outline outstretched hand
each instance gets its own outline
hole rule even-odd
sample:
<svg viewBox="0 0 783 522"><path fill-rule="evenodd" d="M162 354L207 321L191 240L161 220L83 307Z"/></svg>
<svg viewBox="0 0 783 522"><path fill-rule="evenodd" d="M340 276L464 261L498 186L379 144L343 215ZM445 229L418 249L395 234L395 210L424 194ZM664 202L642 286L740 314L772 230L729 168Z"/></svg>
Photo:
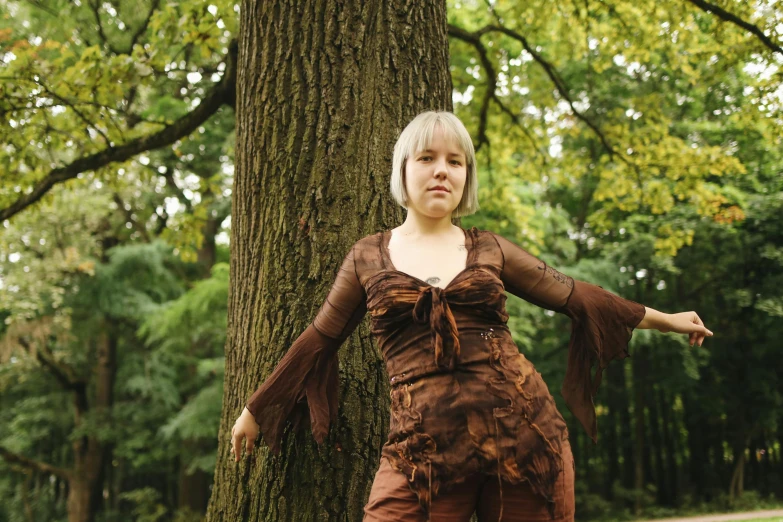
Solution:
<svg viewBox="0 0 783 522"><path fill-rule="evenodd" d="M689 335L689 345L692 346L695 344L700 347L703 341L706 336L713 336L713 332L706 328L696 312L691 311L672 314L668 314L666 325L660 331L667 332L685 333Z"/></svg>
<svg viewBox="0 0 783 522"><path fill-rule="evenodd" d="M260 429L253 416L247 408L244 408L242 413L235 423L232 429L231 446L231 450L237 463L240 459L242 454L242 447L244 441L246 455L251 454L254 447L255 441L259 433Z"/></svg>

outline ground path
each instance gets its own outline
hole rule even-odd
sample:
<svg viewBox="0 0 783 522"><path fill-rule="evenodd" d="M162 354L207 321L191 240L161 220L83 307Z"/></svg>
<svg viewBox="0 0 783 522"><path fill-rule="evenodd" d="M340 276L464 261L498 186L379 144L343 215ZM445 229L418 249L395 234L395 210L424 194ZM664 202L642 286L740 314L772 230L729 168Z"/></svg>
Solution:
<svg viewBox="0 0 783 522"><path fill-rule="evenodd" d="M783 509L770 510L735 513L715 515L709 515L680 518L675 518L657 519L653 522L715 522L733 521L755 519L762 519L766 518L779 517L783 520ZM652 522L651 520L639 522Z"/></svg>

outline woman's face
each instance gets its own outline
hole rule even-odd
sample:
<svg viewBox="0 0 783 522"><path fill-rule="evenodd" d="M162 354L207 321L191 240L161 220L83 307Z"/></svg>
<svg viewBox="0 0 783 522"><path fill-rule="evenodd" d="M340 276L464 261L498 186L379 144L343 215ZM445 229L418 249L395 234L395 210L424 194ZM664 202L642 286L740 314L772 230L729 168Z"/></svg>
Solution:
<svg viewBox="0 0 783 522"><path fill-rule="evenodd" d="M418 151L407 159L405 171L405 185L408 199L407 203L408 209L433 218L448 216L455 210L461 200L467 176L466 157L463 151L455 144L449 144L444 140L442 130L438 124L434 130L432 143L427 151ZM437 186L443 186L447 190L432 190Z"/></svg>

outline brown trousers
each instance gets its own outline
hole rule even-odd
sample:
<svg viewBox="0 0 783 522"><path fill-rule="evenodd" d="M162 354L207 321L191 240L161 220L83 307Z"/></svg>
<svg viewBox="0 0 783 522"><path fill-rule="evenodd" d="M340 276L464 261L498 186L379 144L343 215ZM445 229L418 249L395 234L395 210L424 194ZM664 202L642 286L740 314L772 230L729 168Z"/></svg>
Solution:
<svg viewBox="0 0 783 522"><path fill-rule="evenodd" d="M574 490L574 463L570 445L567 440L562 449L566 472L560 474L555 491L555 519L551 517L545 501L533 493L526 481L516 485L503 481L502 494L502 522L524 521L529 522L573 522L575 509ZM432 502L431 522L468 522L475 511L479 522L496 522L501 514L499 484L496 476L478 475L471 477L436 496ZM416 495L409 487L404 475L393 469L386 458L381 458L381 463L374 480L368 502L365 506L363 522L387 522L391 521L424 522L428 520L420 506Z"/></svg>

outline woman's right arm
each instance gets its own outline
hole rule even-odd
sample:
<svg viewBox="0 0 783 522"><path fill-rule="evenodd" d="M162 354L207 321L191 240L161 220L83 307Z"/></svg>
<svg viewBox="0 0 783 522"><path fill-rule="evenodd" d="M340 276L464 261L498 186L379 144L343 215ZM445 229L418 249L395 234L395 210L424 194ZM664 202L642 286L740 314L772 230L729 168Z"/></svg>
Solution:
<svg viewBox="0 0 783 522"><path fill-rule="evenodd" d="M250 440L254 423L269 447L275 453L279 453L283 431L288 421L296 428L302 420L302 409L294 407L301 402L306 402L310 423L314 437L319 444L323 442L332 421L336 419L338 406L338 368L337 351L366 315L366 295L356 273L353 246L345 257L330 291L310 324L294 342L268 378L249 398L232 431L232 446L237 461L241 450L241 438L246 435L248 454L252 449L255 436Z"/></svg>

